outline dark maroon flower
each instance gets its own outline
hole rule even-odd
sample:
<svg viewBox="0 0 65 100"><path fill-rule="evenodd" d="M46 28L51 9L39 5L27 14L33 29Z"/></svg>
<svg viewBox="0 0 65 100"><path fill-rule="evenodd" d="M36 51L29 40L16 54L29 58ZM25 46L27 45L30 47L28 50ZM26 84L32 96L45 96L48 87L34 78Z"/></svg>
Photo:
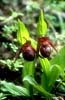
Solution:
<svg viewBox="0 0 65 100"><path fill-rule="evenodd" d="M52 46L55 50L56 51L57 51L55 47L54 46L53 42L47 37L42 37L38 38L39 49L42 56L45 57L50 57L51 52L51 48Z"/></svg>
<svg viewBox="0 0 65 100"><path fill-rule="evenodd" d="M42 56L45 57L49 58L51 53L51 47L47 45L43 45L41 46L40 47L40 51Z"/></svg>
<svg viewBox="0 0 65 100"><path fill-rule="evenodd" d="M21 51L22 49L23 58L28 61L33 61L35 57L35 51L33 47L32 47L30 42L27 42L22 46Z"/></svg>

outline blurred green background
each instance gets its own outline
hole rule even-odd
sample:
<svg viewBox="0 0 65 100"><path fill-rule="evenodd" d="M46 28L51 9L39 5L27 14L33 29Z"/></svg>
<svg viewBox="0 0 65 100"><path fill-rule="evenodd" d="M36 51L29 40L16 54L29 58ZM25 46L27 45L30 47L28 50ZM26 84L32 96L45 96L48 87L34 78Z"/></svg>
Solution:
<svg viewBox="0 0 65 100"><path fill-rule="evenodd" d="M35 39L37 35L37 24L39 16L40 9L42 9L43 10L44 18L47 24L47 35L55 44L57 50L59 51L61 48L65 43L65 0L0 0L0 79L4 80L5 78L8 81L14 82L14 83L18 84L22 83L20 82L22 77L21 74L24 61L21 53L18 59L17 59L15 63L14 64L14 60L17 50L20 46L17 40L17 33L18 29L17 22L18 24L18 19L22 20L22 21L25 25L27 28L29 32L31 37ZM64 64L63 62L65 62L64 59L65 58L64 54L65 54L63 50L62 52L63 56L58 58L63 58L62 61L63 59L62 65ZM53 56L54 56L58 53L53 52L52 55ZM65 92L65 87L64 89L64 94ZM38 70L40 70L39 68ZM38 76L40 76L39 74ZM61 63L61 60L60 61Z"/></svg>

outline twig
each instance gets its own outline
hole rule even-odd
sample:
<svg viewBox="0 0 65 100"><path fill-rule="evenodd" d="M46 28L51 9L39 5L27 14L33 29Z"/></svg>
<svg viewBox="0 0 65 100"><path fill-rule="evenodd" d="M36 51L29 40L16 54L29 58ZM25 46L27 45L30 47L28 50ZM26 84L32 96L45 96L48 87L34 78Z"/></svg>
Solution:
<svg viewBox="0 0 65 100"><path fill-rule="evenodd" d="M53 10L49 7L51 6L46 6L48 7L44 8L44 12L49 12L53 14L58 15L58 13L61 17L65 18L65 13L64 12L56 11L58 10Z"/></svg>
<svg viewBox="0 0 65 100"><path fill-rule="evenodd" d="M17 18L19 16L23 16L23 14L21 13L13 12L12 15L7 18L5 18L5 20L1 22L0 21L0 25L6 24L7 23L15 18Z"/></svg>
<svg viewBox="0 0 65 100"><path fill-rule="evenodd" d="M52 23L48 22L50 21L46 19L47 22L49 26L52 30L55 37L56 38L57 37L57 33Z"/></svg>

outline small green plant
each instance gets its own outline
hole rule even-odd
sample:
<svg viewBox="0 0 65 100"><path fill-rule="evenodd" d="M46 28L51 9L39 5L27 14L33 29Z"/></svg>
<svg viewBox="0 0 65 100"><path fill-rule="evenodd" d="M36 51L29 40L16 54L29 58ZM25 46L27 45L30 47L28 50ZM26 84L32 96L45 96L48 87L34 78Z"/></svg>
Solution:
<svg viewBox="0 0 65 100"><path fill-rule="evenodd" d="M54 45L51 40L47 37L45 36L46 34L47 29L47 25L44 19L43 13L42 10L39 18L39 21L37 25L37 30L38 32L37 37L37 41L33 39L31 39L31 38L28 31L27 30L23 23L19 20L18 23L19 27L19 31L17 35L18 41L22 44L20 45L24 45L21 48L19 53L21 52L23 53L23 57L25 62L23 70L23 82L25 87L28 88L31 96L35 94L33 92L33 88L34 88L40 92L40 94L41 92L44 97L45 95L45 98L50 100L50 99L55 95L51 94L51 91L53 87L55 82L59 76L62 71L61 67L60 66L60 65L55 64L51 64L49 60L48 59L50 56L51 52L51 48L52 46L55 50L56 51L57 51L54 46ZM41 66L40 68L42 73L41 75L41 79L40 84L37 83L35 79L35 74L36 72L35 65L38 59L39 61ZM32 90L30 90L30 85L32 85L31 87L33 87ZM34 40L34 44L33 42ZM31 94L32 93L34 94Z"/></svg>

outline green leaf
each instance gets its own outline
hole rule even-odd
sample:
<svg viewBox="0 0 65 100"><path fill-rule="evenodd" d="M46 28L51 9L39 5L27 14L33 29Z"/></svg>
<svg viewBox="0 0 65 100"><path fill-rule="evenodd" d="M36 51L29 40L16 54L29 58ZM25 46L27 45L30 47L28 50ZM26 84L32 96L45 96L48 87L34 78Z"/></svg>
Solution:
<svg viewBox="0 0 65 100"><path fill-rule="evenodd" d="M61 66L62 70L64 70L65 68L65 46L63 46L59 52L54 58L50 60L51 65L56 64L60 66Z"/></svg>
<svg viewBox="0 0 65 100"><path fill-rule="evenodd" d="M63 82L62 83L65 87L65 82Z"/></svg>
<svg viewBox="0 0 65 100"><path fill-rule="evenodd" d="M33 67L34 61L29 61L31 62L27 61L24 61L23 73L23 77L27 76L28 75L32 75L33 77L34 69L33 71L34 67L33 69L34 65Z"/></svg>
<svg viewBox="0 0 65 100"><path fill-rule="evenodd" d="M20 67L21 69L23 67L21 59L16 60L16 62L14 62L14 60L7 59L5 60L0 60L0 64L1 63L7 66L10 70L12 70L16 71L14 70L18 71Z"/></svg>
<svg viewBox="0 0 65 100"><path fill-rule="evenodd" d="M17 38L20 44L24 44L28 39L29 41L30 36L29 38L29 33L27 29L23 23L22 21L18 20L18 29Z"/></svg>
<svg viewBox="0 0 65 100"><path fill-rule="evenodd" d="M46 75L47 76L49 75L50 65L51 67L49 60L46 58L42 59L44 58L39 58L42 69L42 70Z"/></svg>
<svg viewBox="0 0 65 100"><path fill-rule="evenodd" d="M0 81L0 91L4 92L5 93L11 94L13 96L29 96L29 93L27 89L23 87L15 85L16 84L4 81Z"/></svg>
<svg viewBox="0 0 65 100"><path fill-rule="evenodd" d="M24 64L23 70L22 73L23 71L22 76L24 77L28 75L30 75L34 77L34 68L35 70L34 65L34 61L28 62L29 61L25 61ZM29 83L25 81L23 81L24 87L26 87L29 91L30 94L30 87L31 87Z"/></svg>
<svg viewBox="0 0 65 100"><path fill-rule="evenodd" d="M48 92L40 85L35 81L33 77L29 76L25 76L27 77L24 77L23 81L26 81L30 84L37 90L43 94L43 95L47 97L51 97L53 95Z"/></svg>
<svg viewBox="0 0 65 100"><path fill-rule="evenodd" d="M65 82L62 82L59 86L59 88L58 86L59 91L63 93L63 91L65 95Z"/></svg>
<svg viewBox="0 0 65 100"><path fill-rule="evenodd" d="M7 95L3 93L0 93L0 100L5 100Z"/></svg>
<svg viewBox="0 0 65 100"><path fill-rule="evenodd" d="M45 89L50 92L52 88L52 87L54 84L54 83L59 76L62 71L61 67L58 65L52 65L51 67L51 65L47 58L42 59L41 57L40 59L40 63L42 67L42 71L43 71L41 78L41 84L44 88Z"/></svg>
<svg viewBox="0 0 65 100"><path fill-rule="evenodd" d="M51 65L49 77L49 82L48 83L50 84L48 84L50 91L52 87L53 86L55 81L56 81L59 76L61 72L61 67L58 65L53 65L52 67Z"/></svg>
<svg viewBox="0 0 65 100"><path fill-rule="evenodd" d="M44 19L43 11L41 9L40 17L39 15L39 20L37 26L38 36L42 36L46 35L47 27L47 25Z"/></svg>
<svg viewBox="0 0 65 100"><path fill-rule="evenodd" d="M48 84L49 78L50 66L51 66L49 60L47 58L41 59L43 58L39 58L42 69L41 82L42 87L46 90L48 91Z"/></svg>

